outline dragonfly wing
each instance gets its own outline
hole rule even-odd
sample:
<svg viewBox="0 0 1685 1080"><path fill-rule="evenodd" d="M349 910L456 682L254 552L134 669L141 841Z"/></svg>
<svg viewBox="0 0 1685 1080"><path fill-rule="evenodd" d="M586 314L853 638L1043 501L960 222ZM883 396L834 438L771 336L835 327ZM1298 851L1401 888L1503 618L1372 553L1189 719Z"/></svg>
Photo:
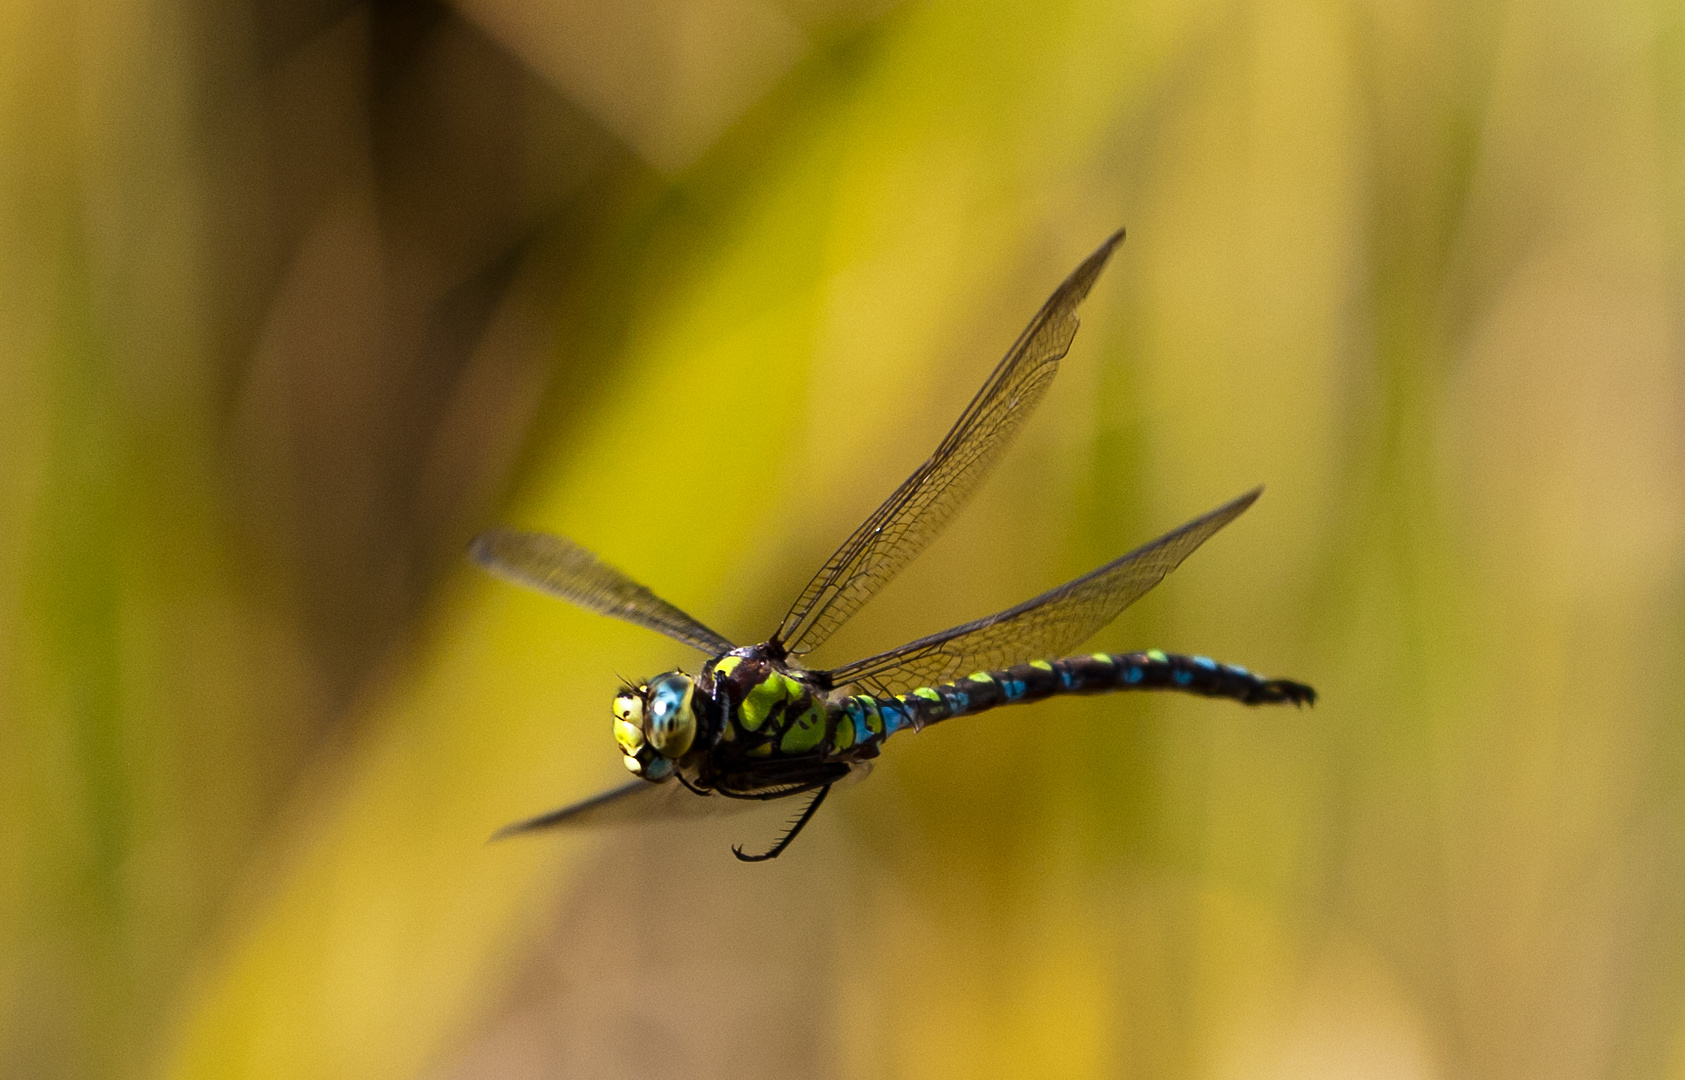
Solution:
<svg viewBox="0 0 1685 1080"><path fill-rule="evenodd" d="M473 540L468 551L472 560L496 575L549 593L593 612L618 618L656 631L714 656L728 652L734 647L728 640L584 549L563 538L545 533L498 529L481 534Z"/></svg>
<svg viewBox="0 0 1685 1080"><path fill-rule="evenodd" d="M1042 307L934 452L840 547L807 585L773 637L792 654L802 654L818 646L934 539L971 494L1044 395L1079 326L1076 311L1124 235L1120 229L1067 278Z"/></svg>
<svg viewBox="0 0 1685 1080"><path fill-rule="evenodd" d="M519 834L564 827L605 827L668 820L693 819L738 811L760 805L754 802L695 794L678 783L654 783L638 779L573 804L503 827L492 838L500 839Z"/></svg>
<svg viewBox="0 0 1685 1080"><path fill-rule="evenodd" d="M1033 659L1054 659L1071 652L1164 578L1207 539L1249 507L1261 493L1261 487L1239 497L1165 535L1085 575L1009 609L915 641L893 650L830 671L833 684L867 683L885 695L947 682L978 670L996 669Z"/></svg>
<svg viewBox="0 0 1685 1080"><path fill-rule="evenodd" d="M753 798L730 798L718 795L699 796L679 783L655 783L637 779L573 804L513 823L497 831L491 839L497 840L520 834L566 827L609 827L661 821L684 820L738 813L763 807L765 803ZM871 767L869 762L853 763L849 774L838 783L851 784L869 775Z"/></svg>

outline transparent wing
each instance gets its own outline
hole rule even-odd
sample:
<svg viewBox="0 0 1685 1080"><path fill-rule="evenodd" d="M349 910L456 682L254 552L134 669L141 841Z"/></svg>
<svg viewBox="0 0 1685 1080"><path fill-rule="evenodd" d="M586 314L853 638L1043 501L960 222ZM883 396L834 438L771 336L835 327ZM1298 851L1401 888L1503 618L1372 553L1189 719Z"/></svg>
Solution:
<svg viewBox="0 0 1685 1080"><path fill-rule="evenodd" d="M817 647L934 539L971 494L1044 395L1079 326L1076 311L1124 235L1121 230L1108 239L1063 282L1030 323L932 455L842 545L807 585L773 637L795 656Z"/></svg>
<svg viewBox="0 0 1685 1080"><path fill-rule="evenodd" d="M491 839L497 840L520 834L565 827L610 827L664 821L685 820L740 813L765 807L766 803L759 800L697 795L677 782L657 783L636 779L576 803L506 826L495 833ZM870 762L854 763L849 774L840 783L853 784L870 774Z"/></svg>
<svg viewBox="0 0 1685 1080"><path fill-rule="evenodd" d="M509 530L493 530L477 536L470 545L469 556L485 569L504 578L544 591L592 611L646 627L715 656L734 648L729 641L582 548L565 539L550 534Z"/></svg>
<svg viewBox="0 0 1685 1080"><path fill-rule="evenodd" d="M506 826L493 835L493 841L520 834L562 827L605 827L658 821L691 819L741 811L762 805L756 802L695 794L678 783L655 783L637 779L568 806Z"/></svg>
<svg viewBox="0 0 1685 1080"><path fill-rule="evenodd" d="M835 686L865 682L886 695L938 684L981 670L997 669L1034 659L1056 659L1070 652L1118 616L1123 609L1150 590L1208 538L1250 506L1262 492L1261 487L1239 497L1173 531L1077 579L1009 609L915 641L893 650L840 667L829 673Z"/></svg>

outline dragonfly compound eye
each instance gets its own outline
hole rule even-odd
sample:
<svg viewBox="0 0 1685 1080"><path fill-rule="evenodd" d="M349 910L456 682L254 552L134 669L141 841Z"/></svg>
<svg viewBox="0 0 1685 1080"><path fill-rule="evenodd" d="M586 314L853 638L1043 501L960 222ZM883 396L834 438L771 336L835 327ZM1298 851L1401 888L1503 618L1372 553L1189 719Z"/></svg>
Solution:
<svg viewBox="0 0 1685 1080"><path fill-rule="evenodd" d="M679 759L690 749L695 737L697 724L692 705L695 686L691 678L676 672L653 679L649 687L645 729L650 743L660 754L669 759Z"/></svg>

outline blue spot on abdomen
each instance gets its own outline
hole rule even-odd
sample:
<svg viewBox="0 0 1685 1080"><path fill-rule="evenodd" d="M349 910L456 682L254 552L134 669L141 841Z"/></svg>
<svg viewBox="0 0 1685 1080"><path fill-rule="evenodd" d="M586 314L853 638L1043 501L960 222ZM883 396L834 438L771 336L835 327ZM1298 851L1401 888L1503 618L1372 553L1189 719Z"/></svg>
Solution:
<svg viewBox="0 0 1685 1080"><path fill-rule="evenodd" d="M847 717L853 724L855 731L855 744L861 744L870 740L873 734L868 726L864 707L857 699L851 698L844 703L844 710Z"/></svg>

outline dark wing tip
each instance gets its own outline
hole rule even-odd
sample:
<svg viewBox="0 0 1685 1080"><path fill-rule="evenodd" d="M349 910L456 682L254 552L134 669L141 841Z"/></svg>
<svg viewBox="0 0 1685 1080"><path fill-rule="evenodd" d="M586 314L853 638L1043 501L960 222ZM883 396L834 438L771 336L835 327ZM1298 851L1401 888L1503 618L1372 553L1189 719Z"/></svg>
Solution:
<svg viewBox="0 0 1685 1080"><path fill-rule="evenodd" d="M1083 300L1110 258L1114 250L1125 239L1125 230L1120 228L1103 242L1067 279L1050 301L1050 305L1065 303L1073 305Z"/></svg>
<svg viewBox="0 0 1685 1080"><path fill-rule="evenodd" d="M494 844L498 841L505 841L513 836L521 836L522 832L537 832L549 823L546 819L552 815L542 814L537 817L530 817L524 821L511 822L484 839L487 844Z"/></svg>
<svg viewBox="0 0 1685 1080"><path fill-rule="evenodd" d="M1085 262L1089 264L1099 264L1094 267L1094 273L1108 260L1114 251L1126 239L1126 229L1120 227L1104 241Z"/></svg>
<svg viewBox="0 0 1685 1080"><path fill-rule="evenodd" d="M520 835L546 829L560 824L576 810L576 806L569 806L506 825L494 832L487 840L488 844L508 839Z"/></svg>
<svg viewBox="0 0 1685 1080"><path fill-rule="evenodd" d="M506 530L492 529L480 533L473 537L467 548L467 554L470 560L483 567L490 567L495 560L495 548L499 539Z"/></svg>
<svg viewBox="0 0 1685 1080"><path fill-rule="evenodd" d="M1175 531L1173 535L1200 528L1210 526L1207 536L1228 524L1252 506L1263 493L1264 487L1260 485L1224 503Z"/></svg>

